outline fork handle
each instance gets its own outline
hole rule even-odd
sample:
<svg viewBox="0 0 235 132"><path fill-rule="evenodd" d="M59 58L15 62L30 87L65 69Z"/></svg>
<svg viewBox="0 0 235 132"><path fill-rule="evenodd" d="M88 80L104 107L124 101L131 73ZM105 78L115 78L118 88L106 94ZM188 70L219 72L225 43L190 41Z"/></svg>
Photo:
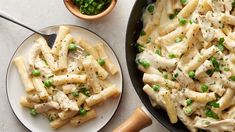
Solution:
<svg viewBox="0 0 235 132"><path fill-rule="evenodd" d="M0 10L0 17L12 22L25 28L31 30L31 31L36 33L40 35L41 35L43 34L25 25L20 22L15 18L14 18L8 14Z"/></svg>

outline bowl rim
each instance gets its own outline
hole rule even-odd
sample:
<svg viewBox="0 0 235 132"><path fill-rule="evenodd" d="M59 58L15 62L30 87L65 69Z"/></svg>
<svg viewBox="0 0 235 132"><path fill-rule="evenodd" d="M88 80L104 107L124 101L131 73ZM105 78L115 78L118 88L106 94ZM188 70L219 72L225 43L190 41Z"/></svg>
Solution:
<svg viewBox="0 0 235 132"><path fill-rule="evenodd" d="M64 4L69 11L70 13L79 18L87 20L92 20L101 18L107 15L112 11L115 6L117 2L117 0L112 0L109 6L105 10L100 13L96 15L88 15L82 14L79 10L79 9L75 11L72 11L72 9L73 9L75 5L73 6L72 6L68 3L72 1L70 0L63 0Z"/></svg>

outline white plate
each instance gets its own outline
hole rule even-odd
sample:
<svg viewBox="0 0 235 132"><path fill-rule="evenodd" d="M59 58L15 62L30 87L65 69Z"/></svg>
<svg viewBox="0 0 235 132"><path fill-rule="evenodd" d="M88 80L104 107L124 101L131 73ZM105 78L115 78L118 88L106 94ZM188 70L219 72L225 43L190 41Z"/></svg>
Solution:
<svg viewBox="0 0 235 132"><path fill-rule="evenodd" d="M91 132L99 130L107 124L114 114L119 104L121 98L121 94L118 98L111 99L102 104L95 107L97 114L97 118L90 121L79 126L74 128L68 124L65 126L57 130L54 130L50 127L48 119L43 116L32 117L29 113L29 111L27 108L23 108L19 103L20 97L26 95L23 85L20 79L19 75L15 66L11 60L8 68L6 80L6 87L8 98L10 105L16 116L21 122L25 127L34 132L50 132L54 131L61 132L74 132L81 131L79 132L87 131ZM96 44L97 42L101 42L105 44L106 51L108 55L114 64L118 67L119 71L115 76L111 76L109 80L115 84L122 90L123 83L122 82L122 74L120 65L116 56L113 51L103 39L94 33L86 29L77 26L69 25L64 25L69 27L71 31L71 34L75 37L78 35L85 39L92 44ZM24 56L26 59L32 46L33 42L38 35L34 34L29 37L21 44L13 55L12 59L17 56ZM40 30L46 32L57 32L59 27L60 26L53 26Z"/></svg>

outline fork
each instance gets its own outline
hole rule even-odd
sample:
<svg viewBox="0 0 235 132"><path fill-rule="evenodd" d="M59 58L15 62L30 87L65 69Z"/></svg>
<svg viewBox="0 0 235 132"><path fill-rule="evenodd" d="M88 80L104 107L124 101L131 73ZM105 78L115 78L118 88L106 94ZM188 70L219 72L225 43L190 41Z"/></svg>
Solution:
<svg viewBox="0 0 235 132"><path fill-rule="evenodd" d="M12 22L25 28L32 31L33 32L43 37L46 41L49 47L52 48L54 44L55 40L57 36L58 35L54 33L50 34L46 34L39 31L33 29L23 24L16 19L12 17L6 13L2 11L0 11L0 17Z"/></svg>

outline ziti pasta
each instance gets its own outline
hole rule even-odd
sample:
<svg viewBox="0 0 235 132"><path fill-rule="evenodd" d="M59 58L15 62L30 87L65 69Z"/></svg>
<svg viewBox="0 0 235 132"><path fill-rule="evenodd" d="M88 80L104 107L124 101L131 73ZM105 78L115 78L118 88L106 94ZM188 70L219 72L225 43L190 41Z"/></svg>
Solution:
<svg viewBox="0 0 235 132"><path fill-rule="evenodd" d="M137 45L138 53L136 57L136 62L140 71L144 72L143 79L144 85L143 90L149 97L153 107L160 107L166 110L171 123L177 123L180 119L190 131L194 132L202 130L214 132L235 131L235 111L234 107L235 103L235 63L234 59L235 45L235 1L231 0L157 0L156 2L148 5L142 17L143 23L143 28L137 41Z"/></svg>
<svg viewBox="0 0 235 132"><path fill-rule="evenodd" d="M69 123L73 126L77 126L88 121L93 119L97 116L94 105L101 103L113 97L117 97L120 93L120 89L108 81L110 75L111 77L118 72L117 68L109 58L105 51L104 44L100 43L94 46L85 40L81 39L76 39L71 35L68 27L62 26L59 29L55 43L52 49L49 48L46 42L43 38L38 38L33 45L30 53L28 59L20 56L14 58L14 62L17 68L26 92L27 94L21 97L20 104L25 107L30 109L30 115L35 116L41 114L47 117L50 122L50 126L55 129L59 128Z"/></svg>

